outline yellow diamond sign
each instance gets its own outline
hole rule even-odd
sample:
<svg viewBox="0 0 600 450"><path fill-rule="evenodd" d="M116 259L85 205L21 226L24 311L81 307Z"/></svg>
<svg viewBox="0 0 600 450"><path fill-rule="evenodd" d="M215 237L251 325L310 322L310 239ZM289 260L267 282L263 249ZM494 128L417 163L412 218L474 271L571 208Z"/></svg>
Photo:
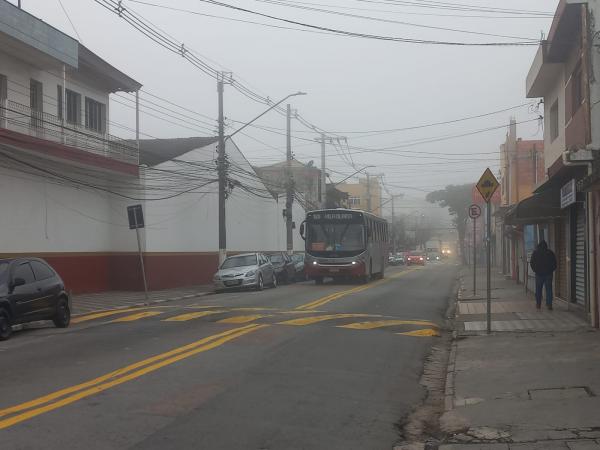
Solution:
<svg viewBox="0 0 600 450"><path fill-rule="evenodd" d="M489 168L487 168L481 177L476 186L479 192L485 201L489 202L499 185L499 183Z"/></svg>

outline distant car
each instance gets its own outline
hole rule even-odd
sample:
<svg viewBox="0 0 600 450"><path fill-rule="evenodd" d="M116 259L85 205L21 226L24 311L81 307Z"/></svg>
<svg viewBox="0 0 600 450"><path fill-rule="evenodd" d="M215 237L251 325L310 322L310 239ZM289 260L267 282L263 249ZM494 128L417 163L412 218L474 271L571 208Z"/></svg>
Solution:
<svg viewBox="0 0 600 450"><path fill-rule="evenodd" d="M295 275L295 280L299 281L303 281L307 280L307 277L305 269L305 255L302 253L296 253L291 256L292 262L294 263Z"/></svg>
<svg viewBox="0 0 600 450"><path fill-rule="evenodd" d="M69 326L71 313L71 304L62 279L46 261L38 258L17 258L0 260L0 340L5 340L10 337L12 330L12 325L42 320L52 320L57 328L65 328Z"/></svg>
<svg viewBox="0 0 600 450"><path fill-rule="evenodd" d="M388 259L388 264L392 266L396 266L404 264L404 258L401 254L397 254L395 255L390 255Z"/></svg>
<svg viewBox="0 0 600 450"><path fill-rule="evenodd" d="M396 266L396 257L393 255L389 255L388 260L388 265L394 266L395 264Z"/></svg>
<svg viewBox="0 0 600 450"><path fill-rule="evenodd" d="M268 257L261 253L248 253L228 257L223 262L214 276L213 280L216 293L231 289L250 288L261 290L267 285L277 287L277 280L274 269Z"/></svg>
<svg viewBox="0 0 600 450"><path fill-rule="evenodd" d="M397 265L404 265L405 263L405 257L404 253L397 253L395 257Z"/></svg>
<svg viewBox="0 0 600 450"><path fill-rule="evenodd" d="M428 260L429 261L441 261L442 257L442 256L440 253L436 252L431 252L427 254Z"/></svg>
<svg viewBox="0 0 600 450"><path fill-rule="evenodd" d="M423 265L423 267L426 263L426 256L424 253L420 252L411 252L407 255L406 260L406 264L409 265Z"/></svg>
<svg viewBox="0 0 600 450"><path fill-rule="evenodd" d="M284 252L274 252L268 254L268 256L274 269L277 280L280 283L288 283L294 281L295 275L295 264L288 255Z"/></svg>

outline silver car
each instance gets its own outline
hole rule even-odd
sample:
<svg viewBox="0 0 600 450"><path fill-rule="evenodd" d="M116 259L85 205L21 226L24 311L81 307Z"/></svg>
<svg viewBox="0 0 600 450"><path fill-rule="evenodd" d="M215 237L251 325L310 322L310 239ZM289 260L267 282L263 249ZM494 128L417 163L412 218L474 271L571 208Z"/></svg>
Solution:
<svg viewBox="0 0 600 450"><path fill-rule="evenodd" d="M216 293L229 289L254 288L258 290L262 290L264 286L268 285L273 287L277 287L277 280L275 276L274 269L269 259L261 253L248 253L229 257L224 260L213 279Z"/></svg>

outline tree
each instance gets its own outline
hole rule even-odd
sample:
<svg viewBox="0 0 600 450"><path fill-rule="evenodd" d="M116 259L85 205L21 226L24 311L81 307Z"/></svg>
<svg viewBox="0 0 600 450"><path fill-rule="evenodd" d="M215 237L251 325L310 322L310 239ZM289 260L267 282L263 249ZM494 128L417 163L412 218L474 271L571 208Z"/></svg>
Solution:
<svg viewBox="0 0 600 450"><path fill-rule="evenodd" d="M464 240L468 215L468 208L472 202L472 194L473 184L463 184L461 185L448 185L445 189L432 192L427 195L426 199L431 203L436 203L441 207L448 208L450 215L453 216L453 222L457 229L459 238L459 243L463 264L466 263L464 244Z"/></svg>

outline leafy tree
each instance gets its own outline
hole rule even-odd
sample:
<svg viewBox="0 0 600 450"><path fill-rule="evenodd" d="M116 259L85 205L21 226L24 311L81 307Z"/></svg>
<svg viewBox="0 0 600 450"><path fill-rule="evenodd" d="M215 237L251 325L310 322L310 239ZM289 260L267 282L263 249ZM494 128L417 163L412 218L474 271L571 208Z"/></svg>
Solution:
<svg viewBox="0 0 600 450"><path fill-rule="evenodd" d="M468 208L472 202L472 194L473 184L463 184L461 185L448 185L445 189L432 192L427 195L426 199L431 203L436 203L441 207L448 208L450 215L453 216L453 222L457 229L459 238L459 243L463 264L466 262L464 244L464 240L468 215Z"/></svg>

